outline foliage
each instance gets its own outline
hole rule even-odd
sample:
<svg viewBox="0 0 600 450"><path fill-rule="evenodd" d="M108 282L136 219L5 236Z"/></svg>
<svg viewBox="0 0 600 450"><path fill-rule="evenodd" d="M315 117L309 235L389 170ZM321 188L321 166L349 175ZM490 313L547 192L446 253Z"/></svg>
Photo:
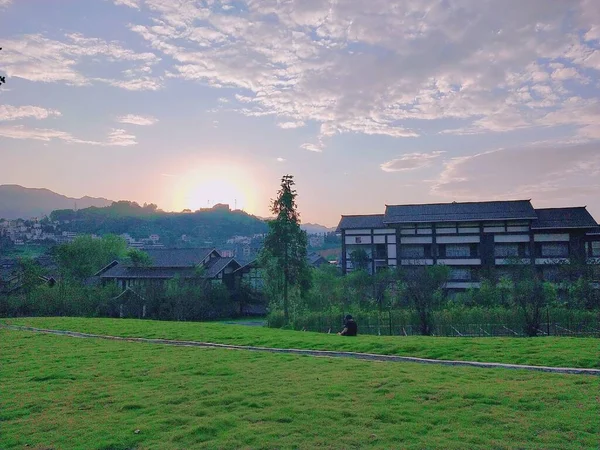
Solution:
<svg viewBox="0 0 600 450"><path fill-rule="evenodd" d="M145 252L138 249L132 248L128 249L126 254L128 262L135 267L148 267L152 266L152 260L150 256Z"/></svg>
<svg viewBox="0 0 600 450"><path fill-rule="evenodd" d="M400 274L406 297L412 306L417 312L419 320L419 326L422 335L431 335L433 326L433 311L441 306L441 302L443 297L443 288L449 277L449 271L446 266L438 265L432 266L415 266L404 269Z"/></svg>
<svg viewBox="0 0 600 450"><path fill-rule="evenodd" d="M267 232L267 225L260 219L240 211L231 211L214 209L197 211L192 213L169 213L159 210L153 204L141 206L134 202L121 201L104 208L93 207L76 210L57 210L52 212L50 216L51 220L63 222L61 230L88 234L93 233L101 235L129 233L133 238L145 238L152 234L159 234L161 243L168 245L182 245L181 236L185 235L192 240L190 245L200 246L205 245L206 240L217 244L221 244L234 235L248 235L261 234Z"/></svg>
<svg viewBox="0 0 600 450"><path fill-rule="evenodd" d="M282 296L282 304L285 322L289 323L290 305L290 289L296 290L295 294L303 299L310 286L310 272L307 260L307 235L300 227L300 217L297 211L295 184L291 175L284 175L281 180L281 185L276 198L272 200L270 211L276 218L268 222L269 230L264 242L264 246L260 256L260 261L265 273L267 291L272 301L276 303L280 292ZM281 286L282 292L278 291Z"/></svg>
<svg viewBox="0 0 600 450"><path fill-rule="evenodd" d="M350 253L350 259L353 266L355 270L368 271L370 259L367 253L364 249L360 248L355 250Z"/></svg>
<svg viewBox="0 0 600 450"><path fill-rule="evenodd" d="M124 239L120 237L112 235L107 235L99 239L95 239L90 236L82 236L77 238L72 242L55 247L55 255L63 273L67 277L81 281L91 276L103 267L115 260L121 259L126 255L127 249L127 245Z"/></svg>

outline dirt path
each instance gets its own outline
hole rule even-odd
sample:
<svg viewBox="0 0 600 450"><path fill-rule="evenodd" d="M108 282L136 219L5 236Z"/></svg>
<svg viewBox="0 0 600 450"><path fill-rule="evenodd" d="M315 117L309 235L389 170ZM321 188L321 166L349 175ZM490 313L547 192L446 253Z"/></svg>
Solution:
<svg viewBox="0 0 600 450"><path fill-rule="evenodd" d="M576 374L600 376L600 369L572 368L566 368L510 364L467 361L440 360L388 355L384 355L339 351L310 350L300 349L286 349L262 347L233 345L191 341L108 336L60 330L53 330L1 324L0 328L16 331L25 331L57 335L81 338L89 338L142 343L179 346L228 349L299 355L321 357L351 358L371 361L394 362L406 362L452 366L461 366L483 368L495 368L537 371L562 374Z"/></svg>

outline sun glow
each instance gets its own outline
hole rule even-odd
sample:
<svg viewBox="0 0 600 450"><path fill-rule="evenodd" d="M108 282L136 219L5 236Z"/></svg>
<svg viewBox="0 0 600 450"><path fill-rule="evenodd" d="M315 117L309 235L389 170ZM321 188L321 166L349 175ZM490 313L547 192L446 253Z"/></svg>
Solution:
<svg viewBox="0 0 600 450"><path fill-rule="evenodd" d="M194 169L188 171L179 176L175 174L172 178L173 182L173 210L178 212L188 208L193 211L203 208L209 208L219 203L229 204L231 209L241 209L254 214L256 206L256 196L255 181L251 171L233 163L210 163L196 164Z"/></svg>

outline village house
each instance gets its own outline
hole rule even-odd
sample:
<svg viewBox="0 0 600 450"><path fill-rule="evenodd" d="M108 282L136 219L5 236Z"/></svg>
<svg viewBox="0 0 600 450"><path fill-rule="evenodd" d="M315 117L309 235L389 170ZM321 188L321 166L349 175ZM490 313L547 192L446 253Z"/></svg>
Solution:
<svg viewBox="0 0 600 450"><path fill-rule="evenodd" d="M385 214L363 215L343 215L337 229L342 237L342 272L346 273L353 270L352 255L357 250L364 250L368 259L368 272L374 273L383 268L403 266L444 264L450 268L450 279L446 286L450 289L462 290L479 286L484 269L494 268L500 275L510 275L511 267L518 263L533 265L546 281L559 281L559 265L575 262L593 264L600 269L600 227L585 207L534 209L529 200L514 201L503 201L401 205L386 205ZM600 271L596 270L594 275L600 278Z"/></svg>
<svg viewBox="0 0 600 450"><path fill-rule="evenodd" d="M102 284L115 283L123 290L131 288L153 285L163 285L166 281L176 278L192 280L197 278L225 284L228 288L233 289L235 285L233 272L241 266L233 257L223 257L215 248L200 248L198 249L157 249L145 250L152 262L150 266L139 266L121 263L114 261L93 275L100 279Z"/></svg>

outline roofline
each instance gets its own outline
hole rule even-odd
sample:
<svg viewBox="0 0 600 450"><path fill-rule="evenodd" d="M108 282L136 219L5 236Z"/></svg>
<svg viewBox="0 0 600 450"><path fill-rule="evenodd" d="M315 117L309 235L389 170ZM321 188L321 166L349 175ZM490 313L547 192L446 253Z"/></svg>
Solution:
<svg viewBox="0 0 600 450"><path fill-rule="evenodd" d="M258 262L258 258L256 258L243 265L240 265L240 267L233 272L236 272L256 262ZM237 263L239 264L239 262Z"/></svg>
<svg viewBox="0 0 600 450"><path fill-rule="evenodd" d="M587 212L587 205L585 206L576 206L556 207L538 208L534 208L536 211L552 210L574 209L585 209Z"/></svg>
<svg viewBox="0 0 600 450"><path fill-rule="evenodd" d="M119 264L120 264L118 260L113 260L113 261L103 267L95 273L93 275L94 277L99 276L103 273L115 266Z"/></svg>
<svg viewBox="0 0 600 450"><path fill-rule="evenodd" d="M597 227L595 226L551 226L553 227L545 226L532 226L531 228L532 230L551 229L592 229Z"/></svg>
<svg viewBox="0 0 600 450"><path fill-rule="evenodd" d="M471 204L494 203L498 203L521 202L531 202L533 199L521 199L519 200L499 200L481 201L453 202L445 202L429 203L395 204L385 204L386 208L390 206L426 206L441 205L464 204Z"/></svg>
<svg viewBox="0 0 600 450"><path fill-rule="evenodd" d="M396 221L392 222L383 220L384 224L412 223L426 223L449 222L468 222L491 221L516 220L536 220L539 218L532 216L527 217L514 217L498 218L464 219L450 219L428 220L414 220Z"/></svg>
<svg viewBox="0 0 600 450"><path fill-rule="evenodd" d="M379 213L375 214L361 214L345 215L341 215L341 217L368 217L385 216L385 213Z"/></svg>

